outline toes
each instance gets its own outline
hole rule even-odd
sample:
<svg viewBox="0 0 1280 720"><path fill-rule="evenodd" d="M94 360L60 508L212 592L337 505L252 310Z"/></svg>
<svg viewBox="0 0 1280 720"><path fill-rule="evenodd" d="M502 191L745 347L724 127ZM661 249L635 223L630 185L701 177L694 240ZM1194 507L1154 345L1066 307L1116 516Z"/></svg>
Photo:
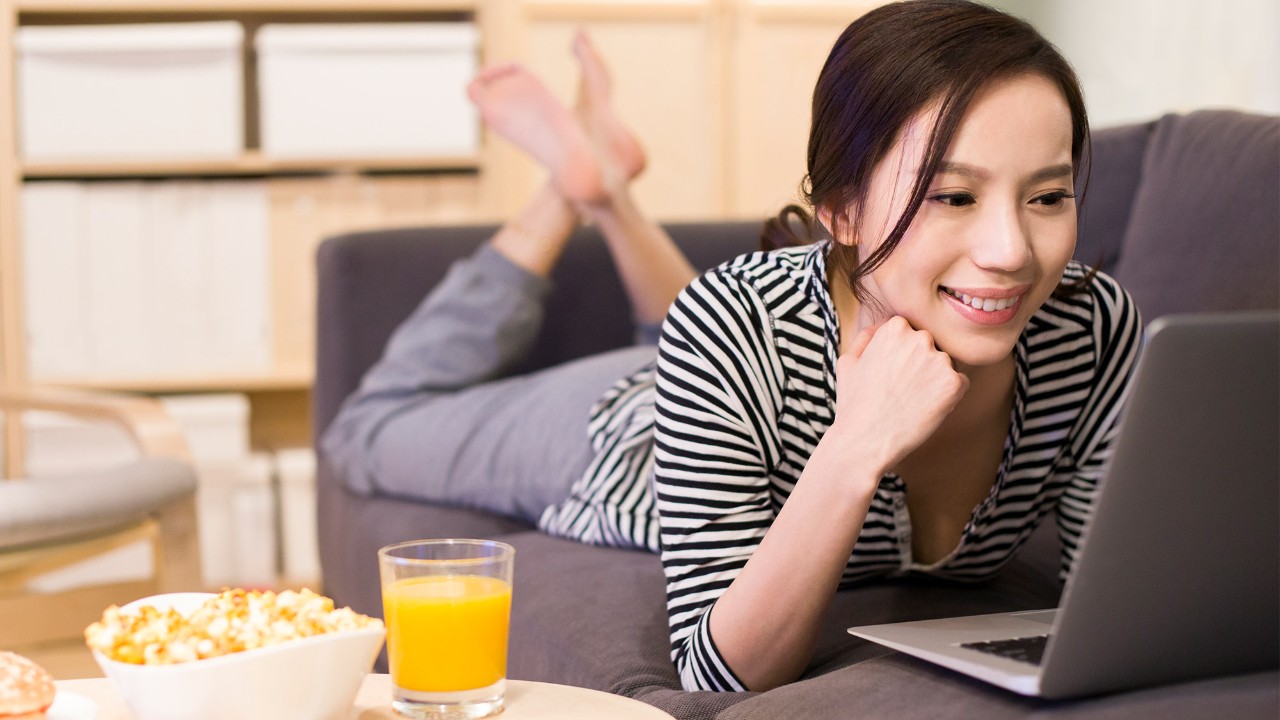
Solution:
<svg viewBox="0 0 1280 720"><path fill-rule="evenodd" d="M593 42L585 29L579 28L575 34L574 43L574 51L583 55L594 59L598 58Z"/></svg>
<svg viewBox="0 0 1280 720"><path fill-rule="evenodd" d="M466 94L473 104L479 105L483 104L485 90L483 81L478 77L467 84L466 89Z"/></svg>
<svg viewBox="0 0 1280 720"><path fill-rule="evenodd" d="M477 75L475 80L484 83L488 83L519 72L521 68L520 64L516 62L509 62L483 68Z"/></svg>
<svg viewBox="0 0 1280 720"><path fill-rule="evenodd" d="M583 67L584 71L598 74L603 71L603 64L590 39L585 30L580 28L576 33L572 43L572 49L579 62Z"/></svg>

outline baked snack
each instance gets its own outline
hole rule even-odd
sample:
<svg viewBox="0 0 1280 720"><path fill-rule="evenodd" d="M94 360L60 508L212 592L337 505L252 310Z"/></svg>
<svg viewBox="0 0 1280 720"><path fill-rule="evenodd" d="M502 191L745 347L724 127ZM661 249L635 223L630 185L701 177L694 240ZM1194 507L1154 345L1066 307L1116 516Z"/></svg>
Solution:
<svg viewBox="0 0 1280 720"><path fill-rule="evenodd" d="M0 651L0 720L44 720L47 709L52 705L56 691L52 677L40 666L27 658L12 652Z"/></svg>

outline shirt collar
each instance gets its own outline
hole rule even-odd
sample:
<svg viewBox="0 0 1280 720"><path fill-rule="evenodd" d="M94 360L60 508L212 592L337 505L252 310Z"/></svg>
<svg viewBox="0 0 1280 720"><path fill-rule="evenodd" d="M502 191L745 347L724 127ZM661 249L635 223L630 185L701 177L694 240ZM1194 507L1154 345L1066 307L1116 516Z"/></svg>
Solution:
<svg viewBox="0 0 1280 720"><path fill-rule="evenodd" d="M823 321L828 369L833 373L835 361L839 352L839 325L838 318L828 284L827 257L831 247L831 240L827 239L814 243L807 253L802 264L803 282L804 291L809 300L817 306Z"/></svg>
<svg viewBox="0 0 1280 720"><path fill-rule="evenodd" d="M828 285L827 256L830 250L831 240L822 240L812 244L801 265L803 276L802 284L808 298L820 308L825 320L828 324L833 324L836 318L834 304Z"/></svg>

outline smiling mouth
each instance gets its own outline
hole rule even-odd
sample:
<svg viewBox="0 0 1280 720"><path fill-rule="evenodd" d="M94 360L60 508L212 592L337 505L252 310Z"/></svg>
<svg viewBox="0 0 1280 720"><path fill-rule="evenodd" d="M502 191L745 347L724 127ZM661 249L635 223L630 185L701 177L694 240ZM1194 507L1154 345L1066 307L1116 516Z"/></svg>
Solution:
<svg viewBox="0 0 1280 720"><path fill-rule="evenodd" d="M1021 294L1012 297L1002 298L981 298L958 292L944 286L940 286L941 292L977 310L985 312L996 312L1016 305L1023 298Z"/></svg>

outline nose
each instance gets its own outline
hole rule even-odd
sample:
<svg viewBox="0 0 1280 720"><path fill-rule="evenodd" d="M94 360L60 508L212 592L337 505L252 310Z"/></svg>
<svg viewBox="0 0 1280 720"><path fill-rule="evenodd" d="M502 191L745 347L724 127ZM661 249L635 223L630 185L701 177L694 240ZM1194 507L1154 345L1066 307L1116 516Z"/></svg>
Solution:
<svg viewBox="0 0 1280 720"><path fill-rule="evenodd" d="M1011 207L991 208L991 214L972 251L972 258L975 264L985 269L1000 271L1013 271L1021 269L1032 261L1032 253L1030 233L1018 211Z"/></svg>

